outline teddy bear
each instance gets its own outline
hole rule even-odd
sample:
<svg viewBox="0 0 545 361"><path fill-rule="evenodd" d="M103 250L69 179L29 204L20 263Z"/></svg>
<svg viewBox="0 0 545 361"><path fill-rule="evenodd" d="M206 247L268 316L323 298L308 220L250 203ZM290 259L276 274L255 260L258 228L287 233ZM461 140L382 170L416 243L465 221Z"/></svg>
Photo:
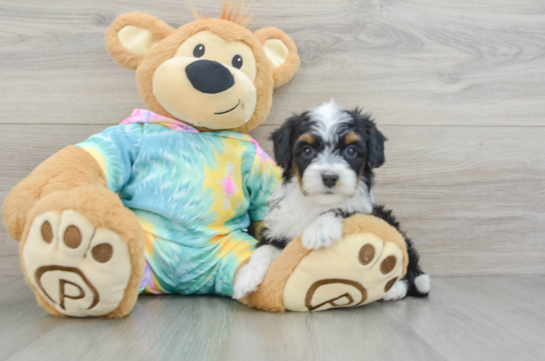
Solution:
<svg viewBox="0 0 545 361"><path fill-rule="evenodd" d="M136 72L136 85L147 109L137 109L126 119L79 144L68 146L44 161L9 193L4 202L4 221L11 237L20 242L19 253L22 270L39 303L49 313L58 316L117 318L128 315L141 293L168 294L215 294L231 297L238 269L248 262L257 242L251 226L263 219L268 210L268 198L280 180L281 172L274 162L247 133L263 123L271 108L273 89L291 81L301 64L293 40L277 28L265 28L253 32L246 28L250 19L242 9L233 5L224 7L221 18L202 17L193 9L195 20L175 29L151 15L133 12L118 16L108 29L105 38L108 51L116 62ZM310 311L361 305L381 298L394 281L405 274L407 263L405 244L400 234L385 222L371 216L357 215L345 220L343 239L330 249L305 250L298 239L293 241L272 265L265 280L257 290L239 301L253 307L269 311Z"/></svg>

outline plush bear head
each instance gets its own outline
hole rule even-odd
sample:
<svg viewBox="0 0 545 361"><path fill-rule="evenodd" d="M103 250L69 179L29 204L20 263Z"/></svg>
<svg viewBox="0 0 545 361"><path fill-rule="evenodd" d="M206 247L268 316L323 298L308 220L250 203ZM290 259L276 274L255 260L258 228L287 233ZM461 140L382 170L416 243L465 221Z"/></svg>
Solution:
<svg viewBox="0 0 545 361"><path fill-rule="evenodd" d="M148 109L161 115L188 123L203 131L231 130L241 132L248 132L263 123L271 108L273 88L278 87L292 79L298 69L300 62L295 45L290 37L276 28L264 28L253 33L245 27L249 22L240 6L236 9L225 4L221 18L203 18L193 9L196 20L175 29L154 17L145 14L134 12L124 14L115 19L106 34L106 42L109 53L120 65L136 71L136 79L138 90Z"/></svg>

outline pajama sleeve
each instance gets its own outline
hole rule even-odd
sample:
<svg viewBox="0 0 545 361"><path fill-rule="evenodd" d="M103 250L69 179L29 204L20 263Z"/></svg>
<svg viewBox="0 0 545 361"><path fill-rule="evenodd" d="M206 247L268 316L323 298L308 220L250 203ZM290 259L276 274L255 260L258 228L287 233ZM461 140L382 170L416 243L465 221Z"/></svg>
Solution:
<svg viewBox="0 0 545 361"><path fill-rule="evenodd" d="M255 155L250 173L247 182L247 186L249 190L250 200L249 214L252 221L262 221L268 212L269 208L269 198L272 193L281 179L281 170L270 156L261 149L257 142L252 141L256 149Z"/></svg>
<svg viewBox="0 0 545 361"><path fill-rule="evenodd" d="M108 189L109 189L117 194L128 181L131 175L131 169L137 156L139 151L143 133L143 125L136 123L131 124L121 125L108 128L102 132L92 136L85 141L75 145L90 153L100 165L106 177Z"/></svg>

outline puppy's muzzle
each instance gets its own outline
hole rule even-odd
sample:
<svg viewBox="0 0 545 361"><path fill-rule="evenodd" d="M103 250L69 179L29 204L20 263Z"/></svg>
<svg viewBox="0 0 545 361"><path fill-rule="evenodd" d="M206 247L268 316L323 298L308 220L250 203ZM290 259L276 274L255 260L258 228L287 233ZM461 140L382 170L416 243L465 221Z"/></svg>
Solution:
<svg viewBox="0 0 545 361"><path fill-rule="evenodd" d="M339 176L335 173L324 173L321 175L323 184L327 187L330 188L334 187L336 185L339 178Z"/></svg>
<svg viewBox="0 0 545 361"><path fill-rule="evenodd" d="M187 77L195 89L203 93L214 94L222 92L230 88L234 85L234 78L230 71L224 66L218 62L203 59L194 62L188 65L185 70L187 75Z"/></svg>

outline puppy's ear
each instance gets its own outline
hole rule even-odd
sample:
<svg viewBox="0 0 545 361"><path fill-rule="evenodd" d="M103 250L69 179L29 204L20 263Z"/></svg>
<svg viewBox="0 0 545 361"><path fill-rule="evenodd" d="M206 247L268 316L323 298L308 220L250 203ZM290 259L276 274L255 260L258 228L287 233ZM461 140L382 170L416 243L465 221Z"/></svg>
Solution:
<svg viewBox="0 0 545 361"><path fill-rule="evenodd" d="M272 140L273 144L274 157L278 165L284 169L287 169L291 163L292 159L293 137L296 127L296 123L300 116L293 116L286 121L280 128L273 132L270 138Z"/></svg>
<svg viewBox="0 0 545 361"><path fill-rule="evenodd" d="M381 166L385 163L384 143L387 139L376 127L372 122L372 126L369 128L368 135L369 133L368 150L368 158L370 163L372 167L377 168Z"/></svg>
<svg viewBox="0 0 545 361"><path fill-rule="evenodd" d="M387 139L377 128L374 122L371 118L369 114L363 113L360 108L357 108L352 111L347 111L353 118L357 127L358 131L363 138L367 138L367 159L371 167L376 168L382 166L385 162L384 143Z"/></svg>

